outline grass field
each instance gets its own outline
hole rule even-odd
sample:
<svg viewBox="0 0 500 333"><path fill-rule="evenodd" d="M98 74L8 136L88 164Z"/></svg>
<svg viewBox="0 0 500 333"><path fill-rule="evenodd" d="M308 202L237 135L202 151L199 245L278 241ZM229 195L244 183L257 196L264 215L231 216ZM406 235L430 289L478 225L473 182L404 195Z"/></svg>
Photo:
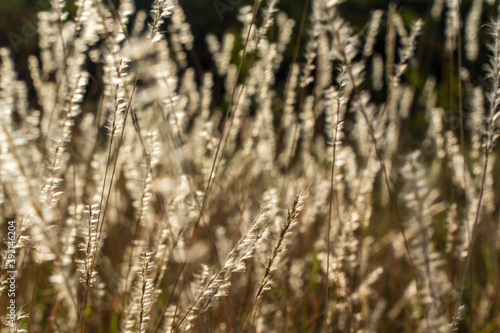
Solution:
<svg viewBox="0 0 500 333"><path fill-rule="evenodd" d="M17 49L28 35L8 35L12 45L0 48L0 224L2 237L0 307L2 332L500 332L500 250L498 160L496 142L500 128L500 15L495 0L430 0L421 14L417 2L390 3L370 12L362 24L356 8L366 8L366 1L306 0L299 2L301 17L291 18L278 1L214 1L214 11L225 9L240 21L222 35L207 33L203 41L195 39L181 0L155 0L149 11L137 10L133 1L56 0L37 14L37 54L20 60L26 62L30 77L26 81L16 72Z"/></svg>

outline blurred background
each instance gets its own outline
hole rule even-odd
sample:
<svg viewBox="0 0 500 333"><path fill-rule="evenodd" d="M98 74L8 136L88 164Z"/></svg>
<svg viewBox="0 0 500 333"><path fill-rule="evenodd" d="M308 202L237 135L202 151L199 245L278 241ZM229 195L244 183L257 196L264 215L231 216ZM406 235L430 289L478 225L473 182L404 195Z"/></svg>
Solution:
<svg viewBox="0 0 500 333"><path fill-rule="evenodd" d="M357 33L363 35L372 12L378 9L387 10L390 4L395 4L397 12L401 15L407 30L417 19L422 18L424 22L424 29L417 46L416 59L405 75L406 82L414 87L417 100L429 75L433 75L436 80L439 106L453 110L458 104L458 59L461 58L462 66L467 69L472 84L481 86L483 73L481 67L486 61L486 50L484 46L487 36L484 25L480 33L480 50L478 60L469 63L462 54L445 52L444 48L446 16L446 0L441 18L437 19L431 16L431 10L435 0L408 0L404 1L370 0L344 0L340 6L341 14ZM195 39L194 51L190 58L191 64L206 72L214 68L205 41L206 33L211 32L220 37L225 33L233 33L236 38L236 47L243 45L241 35L241 25L238 19L239 8L253 4L252 0L180 0ZM27 57L32 54L37 54L37 46L38 40L36 32L37 16L38 12L50 7L51 0L1 0L0 5L0 47L8 47L12 51L20 78L29 81L29 74L27 70ZM305 0L278 0L278 8L283 11L296 22L292 44L296 41L299 22L302 16ZM293 58L293 45L286 51L281 72L277 74L278 85L282 85L286 79L289 65ZM377 53L385 57L385 24L383 23L375 48ZM496 15L496 6L490 3L495 1L484 1L482 22ZM415 109L418 105L412 108L412 125L417 133L423 124L422 113ZM461 5L462 22L466 22L473 0L462 0ZM150 10L153 0L135 0L136 7L146 11ZM74 0L69 0L66 5L70 15L74 15L73 6ZM307 39L308 22L306 20L304 37L301 42L302 49ZM372 98L385 100L385 93L383 89L378 95L374 93ZM103 0L110 5L117 6L120 0ZM261 6L266 6L265 0ZM309 4L308 13L311 9Z"/></svg>

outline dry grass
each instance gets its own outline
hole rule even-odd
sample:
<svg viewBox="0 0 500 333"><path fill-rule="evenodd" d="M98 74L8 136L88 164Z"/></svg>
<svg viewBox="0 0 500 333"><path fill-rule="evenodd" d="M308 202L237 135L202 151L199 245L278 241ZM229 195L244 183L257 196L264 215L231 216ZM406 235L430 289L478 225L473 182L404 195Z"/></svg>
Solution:
<svg viewBox="0 0 500 333"><path fill-rule="evenodd" d="M445 22L444 44L452 75L459 76L448 92L451 102L444 102L436 88L445 75L419 77L420 86L409 79L420 65L419 38L427 40L430 16L408 25L394 4L375 12L360 32L341 16L338 1L305 0L302 20L295 22L271 0L239 8L241 35L205 36L213 61L213 71L191 67L194 39L178 0L156 0L149 14L135 10L132 0L122 0L116 10L101 0L77 0L75 12L67 13L64 1L53 1L53 9L38 14L40 57L29 57L30 85L18 79L9 49L0 48L0 226L5 235L1 260L2 330L20 332L321 332L495 332L500 330L499 269L500 240L496 147L500 114L500 22L490 22L488 64L476 79L466 65L476 63L482 47L482 0L474 0L465 19L461 17L459 0L435 1L428 14ZM11 255L15 249L15 316L9 318ZM425 114L425 133L408 141L412 121ZM277 78L278 70L289 74L282 90ZM292 50L292 63L283 62L286 50ZM16 228L14 240L6 233ZM35 99L28 98L31 85Z"/></svg>

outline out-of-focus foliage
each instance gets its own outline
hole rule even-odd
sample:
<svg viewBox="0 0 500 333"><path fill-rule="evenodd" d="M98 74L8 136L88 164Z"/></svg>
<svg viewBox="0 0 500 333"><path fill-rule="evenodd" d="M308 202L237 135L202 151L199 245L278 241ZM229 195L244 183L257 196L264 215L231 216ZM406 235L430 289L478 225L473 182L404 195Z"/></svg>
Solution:
<svg viewBox="0 0 500 333"><path fill-rule="evenodd" d="M128 0L54 0L55 9L46 2L2 2L0 69L0 231L15 229L19 237L13 240L2 239L1 248L16 247L18 273L7 273L6 251L0 252L0 281L1 307L8 302L8 274L16 274L17 302L15 324L32 331L91 332L227 331L268 332L445 332L457 328L464 332L500 331L500 252L498 150L495 144L500 135L500 19L493 1L354 1L316 0L297 2L265 0L258 7L248 0L164 0L132 2Z"/></svg>

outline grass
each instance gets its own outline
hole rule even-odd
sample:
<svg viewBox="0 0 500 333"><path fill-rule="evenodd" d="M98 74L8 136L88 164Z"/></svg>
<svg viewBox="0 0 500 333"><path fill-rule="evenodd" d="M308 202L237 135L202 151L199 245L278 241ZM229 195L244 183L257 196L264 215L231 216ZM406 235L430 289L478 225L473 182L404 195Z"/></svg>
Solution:
<svg viewBox="0 0 500 333"><path fill-rule="evenodd" d="M466 5L450 0L442 9L436 0L414 21L415 10L392 4L373 12L361 28L350 21L349 5L319 0L304 1L302 15L296 22L273 0L238 7L239 32L232 27L223 36L207 35L206 46L213 59L208 69L198 60L198 44L178 0L156 0L148 12L136 10L133 1L123 0L116 6L104 1L76 1L69 14L65 1L53 1L53 7L38 14L39 55L28 57L30 80L19 79L10 48L0 48L0 227L3 232L1 287L1 330L12 332L213 332L494 332L499 330L499 205L497 148L500 69L500 32L498 19L483 20L492 5L478 0ZM428 56L440 52L443 66L432 71Z"/></svg>

